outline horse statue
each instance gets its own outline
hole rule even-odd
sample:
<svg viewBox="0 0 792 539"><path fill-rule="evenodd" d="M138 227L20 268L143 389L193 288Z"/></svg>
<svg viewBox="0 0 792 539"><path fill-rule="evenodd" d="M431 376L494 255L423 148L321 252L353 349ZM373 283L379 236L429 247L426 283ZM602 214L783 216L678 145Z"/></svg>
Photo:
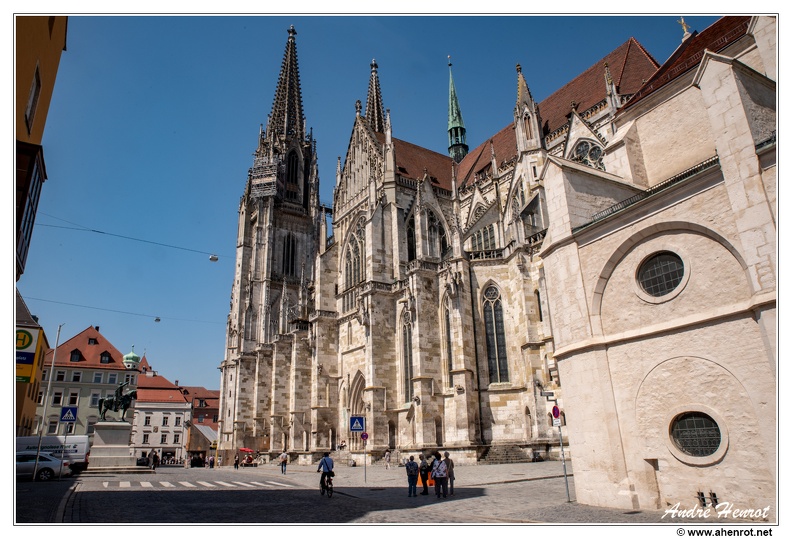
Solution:
<svg viewBox="0 0 792 539"><path fill-rule="evenodd" d="M98 404L101 421L106 421L106 413L111 410L115 412L121 411L120 421L124 421L126 412L131 406L133 400L137 398L137 391L133 390L123 395L122 391L123 387L127 385L128 381L119 385L113 397L104 398L100 398Z"/></svg>

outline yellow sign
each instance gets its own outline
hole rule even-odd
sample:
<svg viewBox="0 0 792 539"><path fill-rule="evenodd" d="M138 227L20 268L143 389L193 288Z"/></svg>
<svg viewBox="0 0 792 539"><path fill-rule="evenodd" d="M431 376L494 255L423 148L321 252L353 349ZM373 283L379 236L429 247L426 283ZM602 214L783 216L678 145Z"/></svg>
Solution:
<svg viewBox="0 0 792 539"><path fill-rule="evenodd" d="M23 328L16 328L16 335L15 339L16 347L16 382L29 383L33 381L35 371L37 367L37 362L39 353L40 333L41 329Z"/></svg>

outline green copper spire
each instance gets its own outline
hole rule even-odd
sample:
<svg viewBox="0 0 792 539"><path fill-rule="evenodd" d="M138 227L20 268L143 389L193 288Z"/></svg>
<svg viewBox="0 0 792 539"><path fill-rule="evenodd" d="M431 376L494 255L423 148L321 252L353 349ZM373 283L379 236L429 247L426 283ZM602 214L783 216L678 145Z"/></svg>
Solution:
<svg viewBox="0 0 792 539"><path fill-rule="evenodd" d="M466 133L452 75L450 56L448 57L449 75L449 96L448 117L449 155L458 163L468 154L468 147L466 143Z"/></svg>

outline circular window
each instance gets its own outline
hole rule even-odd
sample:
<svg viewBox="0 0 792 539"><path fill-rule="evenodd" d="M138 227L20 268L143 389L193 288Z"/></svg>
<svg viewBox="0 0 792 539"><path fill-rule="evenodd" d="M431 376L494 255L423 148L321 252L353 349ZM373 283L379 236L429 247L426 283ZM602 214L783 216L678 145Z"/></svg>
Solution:
<svg viewBox="0 0 792 539"><path fill-rule="evenodd" d="M671 252L663 252L654 255L647 259L641 266L638 273L638 280L642 289L651 296L656 297L660 297L668 294L678 287L682 281L684 276L684 265L681 258L677 255Z"/></svg>
<svg viewBox="0 0 792 539"><path fill-rule="evenodd" d="M671 424L671 437L677 448L685 454L695 457L705 457L715 454L721 446L721 432L716 422L708 415L702 412L687 412L675 417Z"/></svg>

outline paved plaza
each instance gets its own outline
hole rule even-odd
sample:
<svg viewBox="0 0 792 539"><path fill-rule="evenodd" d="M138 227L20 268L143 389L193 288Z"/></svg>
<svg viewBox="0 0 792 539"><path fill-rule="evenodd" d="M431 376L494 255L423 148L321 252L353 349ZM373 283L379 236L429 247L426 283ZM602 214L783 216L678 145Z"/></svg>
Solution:
<svg viewBox="0 0 792 539"><path fill-rule="evenodd" d="M48 484L24 482L17 483L16 523L119 524L405 524L632 524L699 524L719 522L715 519L663 518L664 511L610 509L587 506L575 502L573 469L568 462L567 469L570 501L567 501L567 486L561 461L499 465L456 466L455 495L438 499L431 488L428 496L408 497L405 469L396 465L387 470L383 465L361 467L336 466L335 495L329 500L320 496L318 489L319 476L315 466L289 465L285 476L275 464L251 468L188 469L177 467L160 467L155 474L82 474L76 478Z"/></svg>

